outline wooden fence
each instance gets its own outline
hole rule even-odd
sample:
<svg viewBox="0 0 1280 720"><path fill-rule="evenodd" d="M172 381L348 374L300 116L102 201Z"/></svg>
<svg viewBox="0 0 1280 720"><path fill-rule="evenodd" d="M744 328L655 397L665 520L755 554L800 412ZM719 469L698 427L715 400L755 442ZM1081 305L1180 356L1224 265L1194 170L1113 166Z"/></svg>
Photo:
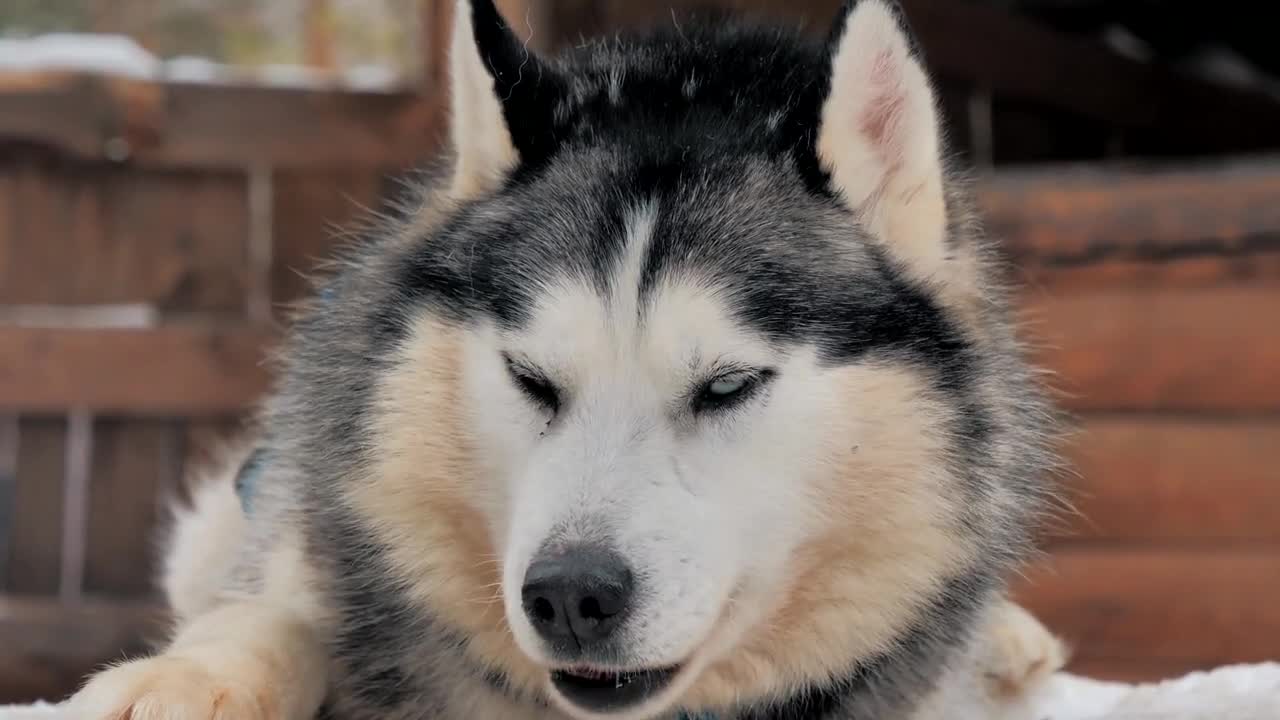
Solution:
<svg viewBox="0 0 1280 720"><path fill-rule="evenodd" d="M67 76L40 78L37 91L0 98L0 125L27 111L33 128L49 113L83 106L84 132L59 129L56 136L11 133L25 141L0 148L0 585L7 599L0 601L0 701L62 696L88 668L157 636L159 626L153 571L162 504L179 492L184 472L233 431L269 379L261 366L264 348L278 335L285 305L306 290L303 277L328 250L336 228L394 191L394 172L430 156L438 140L435 105L430 94L346 93L191 86L136 86L163 111L155 136L139 139L128 163L114 163L98 155L103 124L87 119L100 87L117 81ZM115 110L134 101L126 93L105 104Z"/></svg>
<svg viewBox="0 0 1280 720"><path fill-rule="evenodd" d="M439 51L446 5L428 1L429 86L400 94L152 84L82 75L0 76L0 590L0 702L63 695L91 666L142 646L163 628L152 581L161 502L180 490L183 473L233 428L270 381L260 358L279 333L283 306L305 290L302 275L327 253L336 227L394 193L396 173L433 155L441 138ZM1053 554L1018 586L1019 596L1077 646L1076 668L1114 678L1154 677L1227 662L1280 658L1280 531L1280 203L1280 159L1257 157L1207 164L1006 166L1001 158L1038 159L1041 146L1024 132L984 128L972 98L1061 103L1057 111L1108 123L1104 138L1136 128L1177 134L1144 110L1074 89L1056 96L992 58L952 50L948 111L966 129L961 147L988 166L977 192L992 231L1005 239L1023 290L1022 313L1081 428L1069 452L1081 477L1066 491L1081 515L1065 518L1046 540ZM541 43L552 46L583 32L636 22L625 3L508 3L508 12L559 30ZM1199 93L1086 53L1151 100ZM1236 123L1237 140L1257 131L1251 119L1179 120L1203 152L1224 123ZM931 5L909 2L923 22L926 51L949 41L936 28L973 18L927 20ZM979 14L1018 49L1029 41L1000 17ZM1051 36L1039 45L1074 58L1072 43ZM1112 144L1102 142L1070 157L1100 158ZM1241 108L1255 101L1231 95Z"/></svg>

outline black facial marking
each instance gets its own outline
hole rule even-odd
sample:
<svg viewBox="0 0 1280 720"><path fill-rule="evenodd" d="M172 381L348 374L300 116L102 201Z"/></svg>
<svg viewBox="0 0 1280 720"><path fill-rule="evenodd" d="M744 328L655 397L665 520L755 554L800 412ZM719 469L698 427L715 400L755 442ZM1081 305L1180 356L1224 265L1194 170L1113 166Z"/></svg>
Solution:
<svg viewBox="0 0 1280 720"><path fill-rule="evenodd" d="M511 186L485 201L472 203L456 213L429 239L410 249L399 261L384 299L374 307L375 344L382 348L404 336L408 321L425 304L461 323L487 317L506 329L525 325L536 294L546 291L550 284L564 277L579 279L606 295L626 240L625 215L630 209L621 192L585 193L568 178L555 177L555 181L538 186Z"/></svg>

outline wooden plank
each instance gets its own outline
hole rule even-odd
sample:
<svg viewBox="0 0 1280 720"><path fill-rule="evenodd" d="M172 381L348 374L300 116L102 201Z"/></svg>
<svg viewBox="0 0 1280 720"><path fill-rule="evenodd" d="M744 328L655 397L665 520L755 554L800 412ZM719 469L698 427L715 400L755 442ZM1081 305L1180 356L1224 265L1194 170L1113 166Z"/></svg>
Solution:
<svg viewBox="0 0 1280 720"><path fill-rule="evenodd" d="M1040 264L1032 262L1014 266L1012 278L1017 285L1053 292L1089 292L1099 289L1122 287L1133 289L1160 288L1203 288L1243 283L1280 286L1280 252L1271 250L1269 236L1261 236L1240 242L1240 250L1225 250L1219 241L1211 240L1203 243L1183 242L1187 254L1179 256L1175 250L1161 259L1148 260L1137 258L1142 253L1105 248L1096 259L1083 259L1077 263L1069 262Z"/></svg>
<svg viewBox="0 0 1280 720"><path fill-rule="evenodd" d="M20 419L15 494L15 507L21 509L13 517L8 573L3 586L6 592L16 594L54 596L59 590L60 559L62 548L62 510L64 494L66 419L59 417L28 416Z"/></svg>
<svg viewBox="0 0 1280 720"><path fill-rule="evenodd" d="M72 693L88 673L108 663L140 654L161 641L165 633L165 613L154 606L96 602L66 608L53 602L0 598L0 636L6 640L0 651L0 704L32 702L38 700L58 701Z"/></svg>
<svg viewBox="0 0 1280 720"><path fill-rule="evenodd" d="M1035 354L1041 364L1057 373L1051 382L1064 396L1063 403L1074 410L1137 410L1265 412L1280 408L1280 322L1280 293L1272 287L1239 287L1137 291L1111 290L1079 295L1051 297L1029 292L1023 313L1030 336L1041 347Z"/></svg>
<svg viewBox="0 0 1280 720"><path fill-rule="evenodd" d="M58 597L65 604L74 604L82 601L87 552L89 511L90 469L93 459L94 426L92 413L81 407L73 407L67 417L66 455L63 485L62 529L59 588Z"/></svg>
<svg viewBox="0 0 1280 720"><path fill-rule="evenodd" d="M1280 656L1280 603L1270 601L1280 595L1280 549L1143 549L1113 547L1058 549L1048 562L1029 571L1026 580L1017 585L1015 597L1075 647L1076 656L1082 660L1129 660L1182 662L1212 665L1273 660Z"/></svg>
<svg viewBox="0 0 1280 720"><path fill-rule="evenodd" d="M0 234L0 303L72 305L114 303L147 303L171 312L212 311L243 316L245 303L247 212L244 176L239 173L126 170L101 166L43 161L31 155L13 157L16 168L3 173L13 178L15 200Z"/></svg>
<svg viewBox="0 0 1280 720"><path fill-rule="evenodd" d="M84 584L85 593L119 598L156 595L156 568L162 503L173 498L181 469L180 428L175 421L160 419L130 419L108 418L95 422Z"/></svg>
<svg viewBox="0 0 1280 720"><path fill-rule="evenodd" d="M157 125L163 115L163 87L122 78L57 71L9 71L0 73L0 94L3 98L4 113L0 113L0 138L45 145L74 156L99 159L126 159L129 149L155 140Z"/></svg>
<svg viewBox="0 0 1280 720"><path fill-rule="evenodd" d="M281 167L407 167L432 156L438 147L443 106L434 94L315 89L274 88L261 86L170 83L160 84L62 72L18 75L0 73L0 90L6 111L0 115L0 137L40 144L75 157L94 160L127 160L136 165L169 167L242 168L258 163Z"/></svg>
<svg viewBox="0 0 1280 720"><path fill-rule="evenodd" d="M249 170L249 206L250 224L248 232L248 284L247 303L249 322L255 325L263 325L271 322L272 306L270 280L272 257L274 253L272 231L273 224L274 186L272 169L263 165L256 165Z"/></svg>
<svg viewBox="0 0 1280 720"><path fill-rule="evenodd" d="M65 328L146 328L159 324L160 317L155 307L145 303L63 306L59 305L0 305L0 324L26 327Z"/></svg>
<svg viewBox="0 0 1280 720"><path fill-rule="evenodd" d="M169 84L164 137L155 146L139 149L136 162L211 167L260 163L278 167L409 167L434 155L440 141L437 116L443 114L435 99L414 94L308 90Z"/></svg>
<svg viewBox="0 0 1280 720"><path fill-rule="evenodd" d="M982 181L977 197L991 235L1000 238L1011 257L1036 284L1073 289L1110 285L1131 287L1188 286L1245 282L1280 285L1280 205L1273 200L1280 195L1280 161L1270 159L1225 164L1137 169L1132 167L1063 166L1024 171L1003 171Z"/></svg>
<svg viewBox="0 0 1280 720"><path fill-rule="evenodd" d="M1280 422L1269 420L1213 420L1142 415L1086 417L1071 445L1069 457L1080 477L1067 480L1063 494L1076 505L1081 515L1061 518L1066 527L1055 535L1059 539L1161 542L1280 542Z"/></svg>
<svg viewBox="0 0 1280 720"><path fill-rule="evenodd" d="M377 210L384 185L382 173L366 170L326 172L306 171L283 171L274 176L273 251L271 276L272 300L279 309L310 294L311 286L307 279L322 261L329 258L342 233L356 230L369 212Z"/></svg>
<svg viewBox="0 0 1280 720"><path fill-rule="evenodd" d="M12 536L13 520L16 510L16 494L19 435L19 418L12 414L0 414L0 584L9 576L8 564L12 551Z"/></svg>
<svg viewBox="0 0 1280 720"><path fill-rule="evenodd" d="M141 172L134 170L108 185L104 196L110 210L106 233L112 244L131 256L119 264L138 273L146 272L154 303L166 311L218 310L240 316L245 312L248 218L246 178L239 172L183 171Z"/></svg>
<svg viewBox="0 0 1280 720"><path fill-rule="evenodd" d="M253 330L168 326L147 330L77 330L0 327L0 407L30 412L55 411L80 405L101 413L119 412L155 415L221 415L237 413L255 401L268 386L269 374L264 362L271 335Z"/></svg>

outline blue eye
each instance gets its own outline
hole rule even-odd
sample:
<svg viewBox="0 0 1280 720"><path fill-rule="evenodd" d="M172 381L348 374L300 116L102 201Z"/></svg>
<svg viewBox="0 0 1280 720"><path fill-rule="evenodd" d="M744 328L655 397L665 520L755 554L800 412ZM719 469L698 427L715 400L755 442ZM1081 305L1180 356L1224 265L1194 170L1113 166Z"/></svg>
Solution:
<svg viewBox="0 0 1280 720"><path fill-rule="evenodd" d="M726 373L705 382L692 401L694 412L704 412L724 409L744 401L774 376L774 371L767 369L760 370L743 370Z"/></svg>
<svg viewBox="0 0 1280 720"><path fill-rule="evenodd" d="M748 383L748 377L742 374L718 378L712 381L706 386L706 391L709 395L723 397L732 395L744 389Z"/></svg>

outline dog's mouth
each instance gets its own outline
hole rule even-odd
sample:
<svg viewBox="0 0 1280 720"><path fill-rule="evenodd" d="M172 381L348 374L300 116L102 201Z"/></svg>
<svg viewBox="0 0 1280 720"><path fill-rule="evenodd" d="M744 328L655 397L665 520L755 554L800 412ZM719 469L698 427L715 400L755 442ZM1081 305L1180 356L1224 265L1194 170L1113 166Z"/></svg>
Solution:
<svg viewBox="0 0 1280 720"><path fill-rule="evenodd" d="M563 697L574 705L596 713L608 713L621 711L641 704L660 693L667 688L680 670L679 665L662 668L619 672L579 667L553 671L551 675L552 684Z"/></svg>

